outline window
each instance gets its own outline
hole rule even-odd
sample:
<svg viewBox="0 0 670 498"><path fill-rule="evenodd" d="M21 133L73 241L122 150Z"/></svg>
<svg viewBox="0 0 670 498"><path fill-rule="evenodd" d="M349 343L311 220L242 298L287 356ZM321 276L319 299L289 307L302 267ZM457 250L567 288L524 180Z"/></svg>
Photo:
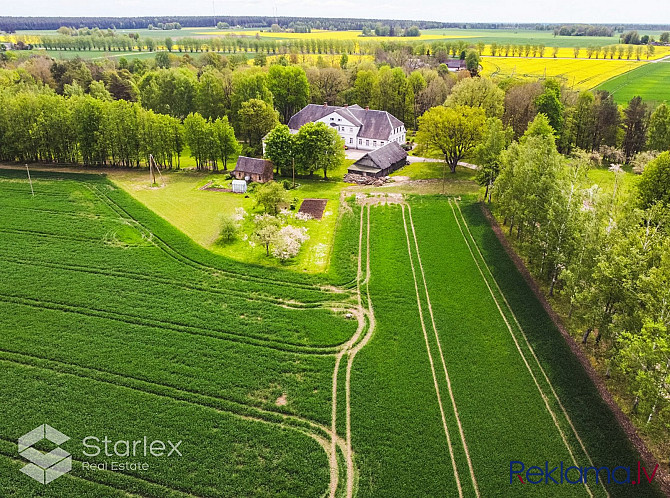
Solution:
<svg viewBox="0 0 670 498"><path fill-rule="evenodd" d="M384 145L384 141L380 141L380 145L384 146L382 145Z"/></svg>
<svg viewBox="0 0 670 498"><path fill-rule="evenodd" d="M351 126L349 129L350 134L351 133L353 133L353 129Z"/></svg>
<svg viewBox="0 0 670 498"><path fill-rule="evenodd" d="M350 138L349 141L350 144L354 143L353 142L353 138Z"/></svg>
<svg viewBox="0 0 670 498"><path fill-rule="evenodd" d="M373 142L373 146L376 147L377 146L377 142L375 139Z"/></svg>
<svg viewBox="0 0 670 498"><path fill-rule="evenodd" d="M369 140L366 140L366 146L369 146Z"/></svg>
<svg viewBox="0 0 670 498"><path fill-rule="evenodd" d="M360 145L362 144L362 140L360 138L358 141L359 146Z"/></svg>
<svg viewBox="0 0 670 498"><path fill-rule="evenodd" d="M340 117L339 119L338 117L338 122L341 121Z"/></svg>

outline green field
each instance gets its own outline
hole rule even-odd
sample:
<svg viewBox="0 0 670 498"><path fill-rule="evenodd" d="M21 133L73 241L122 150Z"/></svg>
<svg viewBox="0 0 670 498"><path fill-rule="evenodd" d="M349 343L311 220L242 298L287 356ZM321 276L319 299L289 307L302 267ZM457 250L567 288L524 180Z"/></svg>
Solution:
<svg viewBox="0 0 670 498"><path fill-rule="evenodd" d="M350 198L340 218L329 272L313 275L236 262L203 249L103 176L33 171L34 198L22 171L0 170L0 365L0 481L9 496L325 496L457 496L589 496L630 496L629 485L524 486L509 480L510 459L536 465L636 465L638 457L559 334L502 249L475 202L439 196ZM46 422L71 437L61 446L73 455L73 471L44 487L18 472L25 462L16 452L16 438ZM148 470L86 470L81 462L106 463L111 457L82 455L82 439L91 435L118 440L182 440L183 457L137 457L131 460L150 463ZM659 495L645 483L635 487L636 497Z"/></svg>
<svg viewBox="0 0 670 498"><path fill-rule="evenodd" d="M667 59L661 62L646 64L639 68L608 80L597 87L597 89L606 90L612 93L617 103L621 104L625 104L631 100L634 96L640 96L646 102L657 104L670 100L670 60Z"/></svg>

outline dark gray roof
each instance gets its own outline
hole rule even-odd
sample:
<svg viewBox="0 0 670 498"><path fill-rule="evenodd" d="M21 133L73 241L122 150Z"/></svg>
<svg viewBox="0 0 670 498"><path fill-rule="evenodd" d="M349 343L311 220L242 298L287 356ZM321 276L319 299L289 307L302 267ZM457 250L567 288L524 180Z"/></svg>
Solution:
<svg viewBox="0 0 670 498"><path fill-rule="evenodd" d="M273 169L273 163L268 160L247 157L245 156L239 156L236 164L235 171L246 173L260 174L271 173Z"/></svg>
<svg viewBox="0 0 670 498"><path fill-rule="evenodd" d="M465 60L455 59L451 59L453 60L448 60L446 63L447 67L451 69L463 69L467 67L466 62Z"/></svg>
<svg viewBox="0 0 670 498"><path fill-rule="evenodd" d="M366 154L352 165L362 169L374 168L383 170L388 168L400 161L406 160L407 156L407 152L396 142L389 142L389 143L377 149Z"/></svg>
<svg viewBox="0 0 670 498"><path fill-rule="evenodd" d="M393 129L403 126L402 122L391 114L386 111L374 110L366 110L357 105L348 106L348 107L309 104L300 111L290 118L288 125L290 129L297 130L306 123L316 121L334 112L358 126L360 126L359 137L372 139L387 140Z"/></svg>

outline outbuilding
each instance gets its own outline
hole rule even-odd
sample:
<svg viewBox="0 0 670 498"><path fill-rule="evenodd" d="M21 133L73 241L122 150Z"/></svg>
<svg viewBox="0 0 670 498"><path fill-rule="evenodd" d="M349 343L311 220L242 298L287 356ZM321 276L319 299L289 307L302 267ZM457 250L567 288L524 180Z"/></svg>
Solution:
<svg viewBox="0 0 670 498"><path fill-rule="evenodd" d="M247 191L247 182L244 180L233 179L232 184L232 189L233 193L246 193Z"/></svg>
<svg viewBox="0 0 670 498"><path fill-rule="evenodd" d="M269 160L239 156L235 168L231 174L235 179L248 181L252 181L260 183L265 183L273 179L273 163Z"/></svg>
<svg viewBox="0 0 670 498"><path fill-rule="evenodd" d="M348 173L366 176L379 177L387 176L394 171L407 164L407 152L396 142L391 142L378 149L367 153L348 168Z"/></svg>

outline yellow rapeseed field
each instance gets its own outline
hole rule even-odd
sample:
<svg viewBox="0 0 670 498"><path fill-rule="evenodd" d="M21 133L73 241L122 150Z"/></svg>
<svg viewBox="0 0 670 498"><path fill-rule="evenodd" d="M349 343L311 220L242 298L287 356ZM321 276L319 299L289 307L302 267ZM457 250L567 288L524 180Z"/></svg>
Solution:
<svg viewBox="0 0 670 498"><path fill-rule="evenodd" d="M655 60L670 55L670 47L662 46L655 46L654 53L648 60ZM575 58L574 48L570 47L560 47L556 54L556 58ZM540 57L538 53L533 52L529 55L534 58L554 58L554 48L550 46L545 46L543 57ZM578 54L578 58L589 58L589 51L585 48L580 48ZM640 61L647 61L646 47L642 46L642 53ZM487 56L491 56L491 45L487 45L482 55ZM590 58L593 60L603 60L602 51L600 51L597 58L593 52ZM637 56L634 51L630 60L637 60ZM628 54L624 53L621 60L628 60ZM618 60L618 53L615 53L614 60ZM523 43L519 43L520 47L525 45ZM609 60L609 54L606 58ZM613 45L617 47L620 45ZM625 44L623 47L627 47Z"/></svg>
<svg viewBox="0 0 670 498"><path fill-rule="evenodd" d="M481 63L484 75L493 76L512 76L531 79L550 77L561 79L567 85L576 89L590 89L611 78L647 63L643 61L611 60L556 59L552 58L483 57Z"/></svg>

